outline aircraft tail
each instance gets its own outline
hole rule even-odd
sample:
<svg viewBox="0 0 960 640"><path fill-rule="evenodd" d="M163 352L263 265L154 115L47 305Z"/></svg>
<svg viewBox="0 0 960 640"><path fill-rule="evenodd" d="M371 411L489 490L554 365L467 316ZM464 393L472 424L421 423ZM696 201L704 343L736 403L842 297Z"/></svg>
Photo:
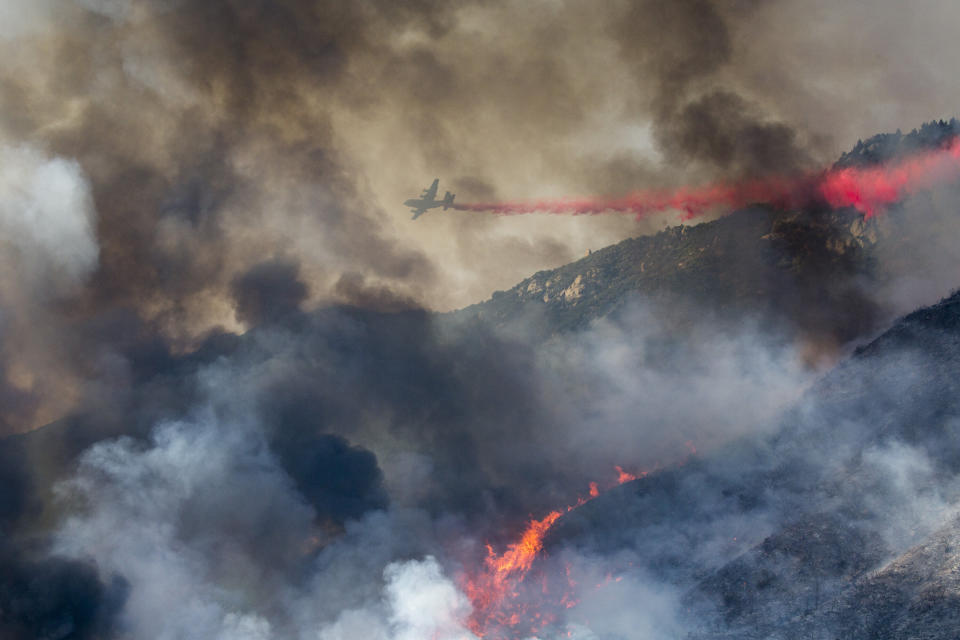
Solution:
<svg viewBox="0 0 960 640"><path fill-rule="evenodd" d="M447 191L444 198L443 203L443 210L447 210L448 208L453 206L455 195Z"/></svg>

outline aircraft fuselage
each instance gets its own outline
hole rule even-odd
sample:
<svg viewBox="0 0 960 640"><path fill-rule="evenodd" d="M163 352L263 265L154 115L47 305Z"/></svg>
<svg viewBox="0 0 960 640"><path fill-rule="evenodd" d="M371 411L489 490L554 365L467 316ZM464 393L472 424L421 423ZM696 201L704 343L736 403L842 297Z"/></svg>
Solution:
<svg viewBox="0 0 960 640"><path fill-rule="evenodd" d="M424 190L420 198L409 199L404 202L404 206L410 207L414 220L425 213L429 209L441 207L445 210L454 206L453 202L455 196L448 191L442 200L437 200L436 197L439 179L435 179L429 188Z"/></svg>
<svg viewBox="0 0 960 640"><path fill-rule="evenodd" d="M428 209L443 206L443 201L420 199L408 199L403 203L404 205L412 208L425 210Z"/></svg>

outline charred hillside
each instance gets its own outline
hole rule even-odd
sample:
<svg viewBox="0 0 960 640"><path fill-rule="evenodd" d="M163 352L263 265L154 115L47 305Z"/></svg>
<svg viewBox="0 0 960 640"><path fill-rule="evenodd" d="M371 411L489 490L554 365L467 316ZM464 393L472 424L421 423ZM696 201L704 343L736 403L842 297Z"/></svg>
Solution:
<svg viewBox="0 0 960 640"><path fill-rule="evenodd" d="M627 550L642 570L685 591L684 604L702 621L693 638L823 637L834 638L955 637L957 539L960 523L955 517L960 499L960 446L956 437L960 416L960 301L959 292L933 306L909 314L815 384L768 438L742 441L615 489L560 519L547 541L554 554L568 546L606 555Z"/></svg>

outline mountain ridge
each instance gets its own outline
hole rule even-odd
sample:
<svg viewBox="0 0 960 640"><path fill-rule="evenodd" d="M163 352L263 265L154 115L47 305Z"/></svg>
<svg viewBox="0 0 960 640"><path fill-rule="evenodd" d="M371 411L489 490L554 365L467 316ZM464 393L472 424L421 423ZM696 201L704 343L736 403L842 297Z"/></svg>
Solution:
<svg viewBox="0 0 960 640"><path fill-rule="evenodd" d="M888 284L877 262L893 255L919 252L927 238L917 238L899 207L869 219L853 209L831 210L822 206L789 211L758 204L703 223L673 226L652 235L625 239L558 268L539 271L506 290L494 292L489 299L450 313L454 317L505 326L519 319L534 325L533 335L546 336L579 329L623 306L628 299L640 295L668 305L681 322L703 311L742 317L745 312L763 318L773 326L811 342L828 341L840 347L867 339L909 309L883 307L883 302L864 283ZM833 168L864 167L890 161L916 151L941 147L960 132L960 120L928 122L908 133L879 134L857 144L836 161Z"/></svg>

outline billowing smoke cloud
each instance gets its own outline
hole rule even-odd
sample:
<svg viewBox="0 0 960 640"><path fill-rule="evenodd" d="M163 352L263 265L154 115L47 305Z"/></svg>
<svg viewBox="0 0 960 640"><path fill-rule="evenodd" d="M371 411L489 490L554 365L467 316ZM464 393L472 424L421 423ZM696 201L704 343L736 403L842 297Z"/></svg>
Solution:
<svg viewBox="0 0 960 640"><path fill-rule="evenodd" d="M381 601L368 603L367 607L343 611L335 621L318 627L314 632L303 633L300 637L322 640L348 640L359 637L381 640L414 640L425 637L447 640L475 640L474 636L461 625L470 604L445 575L434 557L428 556L423 559L390 563L383 572L384 586Z"/></svg>
<svg viewBox="0 0 960 640"><path fill-rule="evenodd" d="M850 34L795 28L811 3L615 2L600 10L590 3L395 3L87 0L0 5L0 74L0 280L0 430L20 431L62 418L44 429L0 441L0 526L9 547L0 550L0 631L12 637L471 639L476 604L465 584L491 553L502 556L526 525L595 492L601 495L552 520L517 602L549 592L539 634L597 639L735 629L809 616L845 584L925 538L956 499L950 476L957 469L954 370L940 356L957 353L949 320L922 332L934 345L895 345L896 356L873 358L881 343L819 385L783 327L733 301L715 312L670 295L616 298L617 311L575 332L554 332L535 309L498 327L468 313L435 315L421 309L460 307L539 269L660 224L664 219L537 220L434 212L412 225L398 204L436 175L464 201L677 188L684 184L777 184L773 177L823 166L856 136L917 124L956 101L937 56L912 73L914 39L880 38L891 58L882 70L846 54L870 49L857 39L900 10L885 3L871 13L813 3ZM951 185L916 193L913 179L851 194L844 179L892 176L865 168L863 146L821 194L827 205L878 206L907 194L903 208L889 207L894 226L924 213L941 223L935 231L911 225L907 244L929 252L890 251L877 282L858 283L826 233L762 246L789 279L809 239L824 255L811 286L788 287L771 305L820 312L821 295L917 304L955 284ZM928 40L950 50L956 7L906 22L944 29ZM843 343L861 338L877 324L854 322ZM753 268L749 257L729 262L733 275ZM910 277L928 283L922 294L906 293ZM851 64L811 64L820 55ZM939 83L901 91L928 76ZM804 223L823 223L818 209Z"/></svg>
<svg viewBox="0 0 960 640"><path fill-rule="evenodd" d="M887 47L904 49L890 72L819 65L813 75L803 54L791 63L780 50L833 51L837 60L849 58L844 38L795 29L794 3L616 2L600 11L576 1L538 4L522 9L500 3L376 3L374 9L293 0L251 7L230 0L166 2L122 1L7 3L0 78L0 138L9 148L36 147L81 169L97 209L98 268L70 305L72 321L101 324L105 315L130 313L178 350L195 348L212 329L245 329L262 317L237 308L236 283L257 265L273 261L300 265L297 278L306 288L301 307L336 301L374 309L453 308L473 302L546 266L557 265L616 240L661 226L665 218L554 221L500 220L438 211L412 225L400 203L435 175L465 200L496 202L505 195L553 198L570 193L620 194L682 185L751 180L823 165L860 133L913 125L929 117L924 94L950 95L947 82L918 91L891 91L908 64L937 65L941 55L915 59L912 50L887 37ZM82 330L60 332L75 356L42 366L47 378L85 379L85 365L104 351ZM61 414L73 402L53 403L48 397L9 428L26 429ZM810 120L795 105L822 102L847 107L852 95L876 105L876 114L836 108ZM836 79L867 72L876 91ZM827 12L840 25L853 17L841 6ZM880 28L857 14L856 33ZM508 55L499 43L514 42Z"/></svg>
<svg viewBox="0 0 960 640"><path fill-rule="evenodd" d="M0 266L4 274L0 281L0 394L5 410L0 417L0 431L7 432L38 426L58 416L70 406L74 371L64 364L65 351L61 335L65 322L57 306L80 291L98 265L99 248L95 230L96 220L90 185L80 166L74 161L49 155L34 146L0 146Z"/></svg>
<svg viewBox="0 0 960 640"><path fill-rule="evenodd" d="M159 425L146 448L129 439L100 443L83 454L77 475L59 488L62 500L79 501L85 508L65 522L56 535L53 549L62 556L83 558L102 574L121 576L128 596L116 622L132 638L185 637L253 640L278 637L338 639L362 632L366 637L407 640L426 636L451 639L465 637L462 623L470 606L432 556L406 561L395 560L400 538L416 535L402 516L374 515L363 521L364 513L386 505L370 503L364 510L352 504L315 496L344 483L354 493L366 473L377 479L379 472L369 454L352 453L333 442L319 453L296 451L274 456L262 433L241 422L223 422L208 410L188 422ZM358 519L339 541L327 525L346 517ZM311 470L299 462L280 464L288 456L314 457ZM384 535L396 540L377 549L365 546ZM89 579L97 586L96 574L87 568ZM367 561L358 564L356 554L364 554ZM61 606L54 599L43 606Z"/></svg>
<svg viewBox="0 0 960 640"><path fill-rule="evenodd" d="M26 640L37 638L69 637L87 640L111 635L115 631L114 616L124 603L128 585L119 577L106 585L101 582L94 567L87 563L59 558L30 559L25 557L22 549L13 549L6 542L0 552L0 599L5 605L0 617L0 633L12 640Z"/></svg>
<svg viewBox="0 0 960 640"><path fill-rule="evenodd" d="M644 106L649 109L655 124L655 137L669 160L679 163L699 163L713 170L743 175L794 170L810 160L810 155L796 130L786 123L775 120L759 105L728 88L718 89L714 83L720 71L733 60L735 53L734 21L743 20L759 9L759 3L747 2L732 7L706 0L685 0L667 5L655 2L631 3L624 16L619 16L614 32L625 56L651 82L653 90Z"/></svg>
<svg viewBox="0 0 960 640"><path fill-rule="evenodd" d="M240 625L257 627L243 602L265 598L271 588L279 588L272 567L281 571L303 553L310 536L311 509L283 485L290 481L270 464L266 448L243 440L242 431L172 424L156 433L156 446L138 453L131 442L108 443L92 448L85 456L79 473L69 491L89 504L89 512L67 521L56 545L61 553L91 558L102 572L121 573L132 587L124 612L125 624L136 637L188 636L193 637L229 637L229 628ZM232 597L239 614L221 597L216 578L238 587ZM180 612L178 616L167 615L172 608ZM261 551L270 555L258 560Z"/></svg>
<svg viewBox="0 0 960 640"><path fill-rule="evenodd" d="M89 186L78 164L61 158L49 158L36 149L28 147L0 147L0 232L3 238L6 269L21 271L26 285L40 289L52 289L51 296L62 292L57 289L79 285L97 265L98 247L94 226L96 221Z"/></svg>
<svg viewBox="0 0 960 640"><path fill-rule="evenodd" d="M648 228L628 221L566 222L550 226L435 216L410 226L399 203L436 174L467 200L519 194L535 197L572 193L624 194L633 190L788 172L825 162L860 134L911 126L932 116L926 93L950 94L945 82L919 92L887 90L911 63L933 65L946 56L894 56L896 73L821 65L811 75L804 55L791 65L780 50L833 51L835 60L846 57L844 37L795 28L794 3L623 2L598 11L575 1L520 9L499 3L423 3L399 9L386 2L371 10L290 0L252 8L228 1L160 3L132 0L119 2L4 3L13 27L4 47L2 130L6 141L39 143L79 162L91 179L102 221L103 271L97 282L96 303L133 304L174 334L191 336L234 319L226 301L232 278L272 255L288 255L302 264L314 299L348 298L350 289L334 290L343 273L354 273L402 298L441 309L467 304L532 272ZM817 119L790 116L813 95L827 104L862 98L881 109L895 96L904 112L855 118L836 108ZM833 78L844 73L879 74L873 94ZM823 24L843 24L856 13L833 6ZM858 15L857 34L875 26ZM507 57L498 43L515 42ZM884 10L868 17L882 23Z"/></svg>
<svg viewBox="0 0 960 640"><path fill-rule="evenodd" d="M383 212L367 207L334 142L329 119L331 92L341 76L352 43L350 31L363 42L361 17L332 7L317 14L304 2L248 11L229 2L158 4L147 2L57 4L46 30L16 43L32 52L28 62L15 54L4 78L4 128L6 138L40 139L55 152L75 158L89 175L100 215L101 267L90 291L91 305L132 305L147 319L159 320L170 334L189 339L218 322L232 324L225 298L233 278L274 252L313 256L308 269L320 292L327 293L345 263L375 279L430 281L430 267L420 254L385 240ZM39 88L31 83L46 72L51 76ZM299 34L292 38L286 28L298 24ZM70 36L55 31L68 24ZM63 60L70 60L71 69L60 69Z"/></svg>
<svg viewBox="0 0 960 640"><path fill-rule="evenodd" d="M361 515L357 508L328 500L308 502L313 493L298 494L294 480L283 471L258 433L241 424L221 425L213 415L200 415L192 422L159 426L146 450L129 439L99 444L84 454L78 475L61 489L64 499L80 500L87 505L83 513L67 520L57 536L55 548L60 554L91 559L102 573L123 575L131 587L121 622L133 637L271 637L271 624L265 616L283 602L316 547L327 538L319 521ZM346 482L357 475L348 463L337 462L346 454L335 450L317 466L338 465L338 481ZM180 612L176 617L167 614L172 608Z"/></svg>
<svg viewBox="0 0 960 640"><path fill-rule="evenodd" d="M259 263L233 281L233 296L236 302L236 313L239 321L252 326L263 324L279 319L299 310L308 293L307 286L298 279L299 264L275 260L269 262Z"/></svg>
<svg viewBox="0 0 960 640"><path fill-rule="evenodd" d="M377 314L349 309L291 313L249 333L238 346L216 348L217 356L192 369L185 355L150 382L138 382L125 419L137 423L152 415L156 402L181 394L180 419L156 422L150 433L99 442L81 454L78 473L60 486L58 507L72 514L57 528L53 550L60 556L95 565L100 580L122 579L129 589L116 621L131 636L347 638L356 633L396 640L418 637L470 638L471 603L462 578L483 561L485 541L503 548L528 515L573 502L595 479L603 489L616 483L616 463L636 472L675 465L691 456L686 439L709 451L733 436L765 430L775 412L798 396L809 375L790 350L758 341L755 327L701 326L684 345L666 348L669 329L646 302L641 302L583 334L557 338L537 352L524 344L524 338L421 313ZM674 596L660 596L643 628L676 629ZM631 577L615 588L622 598L659 590L657 579ZM578 561L577 579L594 580L602 562L586 557ZM609 627L577 617L568 620L599 635ZM675 402L680 393L700 398L698 406ZM192 404L177 390L181 384L196 391ZM601 604L575 589L591 611ZM743 396L757 396L747 412L741 409Z"/></svg>

